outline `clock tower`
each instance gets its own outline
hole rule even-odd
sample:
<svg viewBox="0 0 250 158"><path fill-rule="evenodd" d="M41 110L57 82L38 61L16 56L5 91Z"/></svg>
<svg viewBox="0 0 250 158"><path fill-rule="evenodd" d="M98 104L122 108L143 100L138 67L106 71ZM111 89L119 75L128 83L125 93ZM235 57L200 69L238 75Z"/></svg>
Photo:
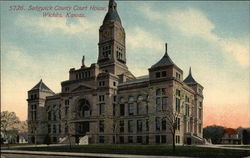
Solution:
<svg viewBox="0 0 250 158"><path fill-rule="evenodd" d="M128 69L126 65L126 57L125 36L125 32L123 27L119 16L117 12L117 5L115 1L113 0L109 0L109 6L108 11L103 21L103 23L99 30L99 39L98 48L99 46L98 62L97 62L103 71L112 73L116 75L120 75L124 72L128 71Z"/></svg>

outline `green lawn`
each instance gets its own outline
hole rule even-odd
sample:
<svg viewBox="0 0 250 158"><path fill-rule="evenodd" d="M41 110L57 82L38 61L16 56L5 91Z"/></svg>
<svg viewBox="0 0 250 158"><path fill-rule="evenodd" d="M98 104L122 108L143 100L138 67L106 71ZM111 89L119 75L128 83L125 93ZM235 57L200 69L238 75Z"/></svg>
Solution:
<svg viewBox="0 0 250 158"><path fill-rule="evenodd" d="M77 146L72 146L72 149L69 148L69 146L65 146L37 147L25 147L14 150L20 150L41 151L46 151L65 152L96 153L100 153L121 154L127 154L148 155L164 155L168 156L172 155L179 156L202 157L223 157L227 158L232 157L234 158L239 157L243 157L250 156L250 151L239 150L227 149L222 149L208 148L189 146L178 146L177 145L175 154L172 153L172 146L164 145L75 145Z"/></svg>
<svg viewBox="0 0 250 158"><path fill-rule="evenodd" d="M237 148L250 148L250 145L246 145L242 146L222 146L224 147Z"/></svg>
<svg viewBox="0 0 250 158"><path fill-rule="evenodd" d="M21 146L30 145L32 144L27 144L23 143L25 144L8 144L10 145L6 144L1 144L1 147L7 147L10 146L8 147Z"/></svg>

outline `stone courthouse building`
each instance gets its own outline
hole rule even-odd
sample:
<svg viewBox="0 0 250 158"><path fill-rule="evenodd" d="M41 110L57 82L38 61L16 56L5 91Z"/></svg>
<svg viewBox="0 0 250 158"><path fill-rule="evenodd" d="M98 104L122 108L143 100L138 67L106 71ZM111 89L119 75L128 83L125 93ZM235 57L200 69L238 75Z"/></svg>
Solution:
<svg viewBox="0 0 250 158"><path fill-rule="evenodd" d="M120 18L117 12L117 5L114 0L110 0L108 11L99 30L99 41L98 45L99 51L97 62L90 65L89 67L85 65L83 56L81 68L76 69L72 67L69 71L69 79L65 81L61 82L61 92L56 94L44 84L42 80L28 92L28 111L29 143L45 143L49 141L53 143L67 143L70 141L74 143L103 143L110 144L114 143L123 144L131 143L142 144L171 144L174 137L177 144L193 144L202 143L203 139L203 87L192 77L191 70L185 80L183 77L183 72L169 57L166 43L166 48L165 53L162 58L148 69L148 75L136 77L129 71L126 62L126 51L125 40L126 35ZM171 127L175 127L175 134L173 138L171 133ZM171 115L172 120L169 119Z"/></svg>

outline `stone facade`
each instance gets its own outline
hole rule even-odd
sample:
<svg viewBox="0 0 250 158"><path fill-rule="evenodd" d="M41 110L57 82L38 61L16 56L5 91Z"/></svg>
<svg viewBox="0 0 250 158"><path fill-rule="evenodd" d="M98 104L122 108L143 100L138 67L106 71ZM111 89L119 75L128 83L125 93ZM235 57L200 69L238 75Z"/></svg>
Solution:
<svg viewBox="0 0 250 158"><path fill-rule="evenodd" d="M56 143L68 142L79 143L83 137L87 138L89 143L120 143L157 144L155 143L171 144L173 140L171 131L171 127L175 127L175 140L177 144L189 144L202 143L203 115L203 87L192 78L191 69L187 78L183 81L183 72L170 58L167 51L167 43L164 56L155 64L149 70L148 75L136 77L129 71L126 65L126 49L125 44L126 34L116 9L117 5L113 0L109 0L109 9L99 30L99 53L97 62L88 67L84 64L84 56L82 60L82 66L78 69L72 68L69 72L69 80L61 82L61 92L56 94L45 85L42 80L28 92L28 99L29 143L45 143L49 142ZM172 120L168 118L172 115Z"/></svg>

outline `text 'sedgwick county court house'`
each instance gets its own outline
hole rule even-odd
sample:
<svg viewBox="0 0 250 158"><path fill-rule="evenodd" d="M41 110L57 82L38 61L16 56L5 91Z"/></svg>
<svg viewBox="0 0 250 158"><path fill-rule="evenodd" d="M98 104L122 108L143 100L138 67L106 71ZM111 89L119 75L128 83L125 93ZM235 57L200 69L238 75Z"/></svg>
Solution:
<svg viewBox="0 0 250 158"><path fill-rule="evenodd" d="M93 63L88 68L84 63L84 56L82 60L82 65L79 69L71 68L69 72L69 80L61 82L61 93L56 94L51 90L41 81L28 92L28 111L29 143L46 143L49 139L51 143L90 143L121 144L125 143L148 144L171 144L173 140L178 144L197 144L203 142L202 127L203 129L203 87L193 79L190 69L189 75L183 81L183 72L170 58L167 51L167 44L164 56L156 63L151 66L148 70L148 75L139 77L135 77L128 69L126 62L125 31L123 27L117 11L117 6L115 0L110 0L108 11L99 30L99 51L97 63ZM174 138L172 134L174 128L175 132Z"/></svg>

